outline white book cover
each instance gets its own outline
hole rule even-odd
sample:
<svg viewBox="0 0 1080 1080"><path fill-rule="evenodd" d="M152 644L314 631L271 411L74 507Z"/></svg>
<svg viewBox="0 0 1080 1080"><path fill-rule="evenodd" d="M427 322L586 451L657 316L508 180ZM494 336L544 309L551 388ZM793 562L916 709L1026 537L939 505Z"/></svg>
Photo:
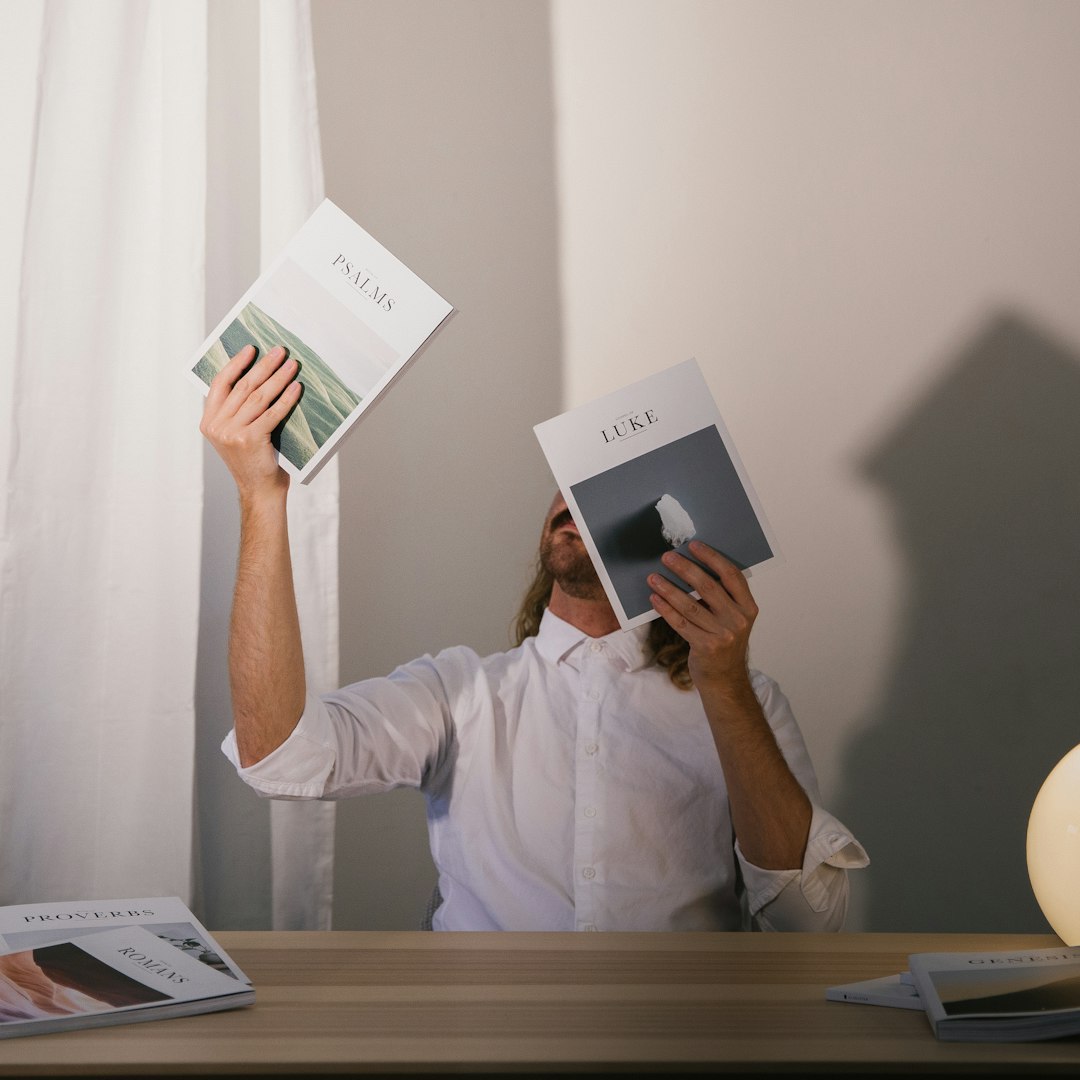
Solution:
<svg viewBox="0 0 1080 1080"><path fill-rule="evenodd" d="M660 562L662 554L674 548L689 558L688 543L700 539L745 570L779 557L779 549L759 501L698 364L691 359L539 424L533 428L622 628L626 630L659 617L650 604L647 576L654 571L672 577Z"/></svg>
<svg viewBox="0 0 1080 1080"><path fill-rule="evenodd" d="M129 925L110 929L100 928L70 939L0 955L0 1038L95 1026L172 1017L239 1007L255 1001L251 985L214 970L139 925Z"/></svg>
<svg viewBox="0 0 1080 1080"><path fill-rule="evenodd" d="M139 926L210 968L244 983L249 982L244 974L182 901L176 897L151 897L85 901L69 901L0 907L0 953L31 949L57 942L74 940L84 935L125 926Z"/></svg>
<svg viewBox="0 0 1080 1080"><path fill-rule="evenodd" d="M205 395L214 376L243 346L254 345L259 356L280 344L300 366L298 377L304 388L299 403L274 438L282 466L303 484L312 479L359 419L374 404L454 310L450 305L331 201L325 200L203 343L192 362L190 376Z"/></svg>

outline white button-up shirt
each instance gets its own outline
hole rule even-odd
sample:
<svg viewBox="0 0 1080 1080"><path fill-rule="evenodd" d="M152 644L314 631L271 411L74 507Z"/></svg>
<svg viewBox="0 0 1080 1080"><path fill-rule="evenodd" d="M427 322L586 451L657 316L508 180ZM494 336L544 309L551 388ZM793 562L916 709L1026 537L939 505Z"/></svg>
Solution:
<svg viewBox="0 0 1080 1080"><path fill-rule="evenodd" d="M814 771L787 700L773 680L755 671L752 682L781 751L814 806L803 867L784 871L763 870L743 859L733 832L724 775L699 695L673 686L667 672L648 661L647 626L593 640L548 611L537 635L511 651L482 657L462 646L411 661L384 678L366 680L320 698L312 697L289 740L251 768L241 769L232 732L222 747L246 782L267 797L330 799L414 786L425 794L431 848L443 901L434 918L435 930L735 930L752 923L762 929L839 930L847 905L846 868L865 865L867 856L845 827L821 808Z"/></svg>

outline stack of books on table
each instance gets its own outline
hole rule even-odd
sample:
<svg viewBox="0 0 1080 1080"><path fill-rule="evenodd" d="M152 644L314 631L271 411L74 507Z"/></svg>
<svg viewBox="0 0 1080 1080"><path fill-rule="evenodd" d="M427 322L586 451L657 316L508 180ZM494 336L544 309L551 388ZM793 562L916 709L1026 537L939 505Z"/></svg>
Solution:
<svg viewBox="0 0 1080 1080"><path fill-rule="evenodd" d="M943 1041L1023 1041L1062 1038L1080 1034L1080 948L1064 947L1047 949L978 953L920 953L909 956L909 972L830 988L825 993L828 1000L924 1010L936 1036Z"/></svg>

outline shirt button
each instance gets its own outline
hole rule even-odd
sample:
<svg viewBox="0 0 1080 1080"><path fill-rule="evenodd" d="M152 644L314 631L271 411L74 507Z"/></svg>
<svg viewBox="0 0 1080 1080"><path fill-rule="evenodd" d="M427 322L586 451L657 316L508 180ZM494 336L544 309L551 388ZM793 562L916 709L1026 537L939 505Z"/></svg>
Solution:
<svg viewBox="0 0 1080 1080"><path fill-rule="evenodd" d="M595 701L599 700L600 695L598 690L594 689L590 689L585 693L586 698L591 701Z"/></svg>
<svg viewBox="0 0 1080 1080"><path fill-rule="evenodd" d="M596 877L596 872L594 868L589 866L582 869L582 876L587 880L591 880Z"/></svg>
<svg viewBox="0 0 1080 1080"><path fill-rule="evenodd" d="M597 811L595 807L589 806L584 809L584 816L588 818L595 818Z"/></svg>
<svg viewBox="0 0 1080 1080"><path fill-rule="evenodd" d="M599 749L597 742L590 742L584 745L585 753L590 756L596 755Z"/></svg>
<svg viewBox="0 0 1080 1080"><path fill-rule="evenodd" d="M590 646L591 651L594 653L598 653L602 652L604 647L601 643L597 642L593 642Z"/></svg>

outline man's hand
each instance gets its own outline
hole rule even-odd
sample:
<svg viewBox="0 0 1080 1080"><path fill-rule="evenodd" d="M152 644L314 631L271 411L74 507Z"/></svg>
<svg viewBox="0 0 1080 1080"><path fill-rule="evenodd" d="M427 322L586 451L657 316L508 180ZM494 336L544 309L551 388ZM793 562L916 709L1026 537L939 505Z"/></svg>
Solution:
<svg viewBox="0 0 1080 1080"><path fill-rule="evenodd" d="M697 601L659 574L650 574L649 583L654 592L651 598L652 607L690 644L689 669L696 686L742 691L749 689L748 661L749 637L759 611L744 576L734 564L707 545L695 540L690 543L690 552L713 573L708 573L691 560L673 551L663 555L663 564L701 597Z"/></svg>
<svg viewBox="0 0 1080 1080"><path fill-rule="evenodd" d="M296 379L298 365L279 345L253 364L255 348L249 345L240 350L212 380L205 404L200 430L215 448L232 474L242 498L256 495L264 491L280 491L288 487L288 476L278 464L270 436L296 405L301 395L303 385Z"/></svg>

